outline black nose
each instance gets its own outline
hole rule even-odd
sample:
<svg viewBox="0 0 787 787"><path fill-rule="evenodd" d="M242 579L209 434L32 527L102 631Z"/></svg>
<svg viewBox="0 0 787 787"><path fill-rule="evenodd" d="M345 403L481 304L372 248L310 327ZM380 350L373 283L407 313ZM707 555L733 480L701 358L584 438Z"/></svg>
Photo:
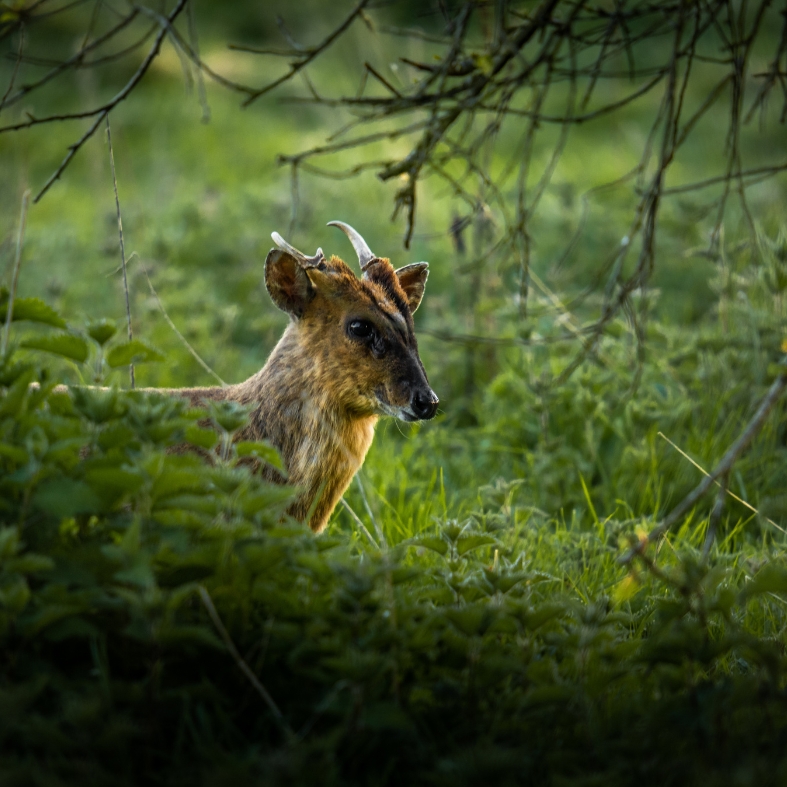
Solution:
<svg viewBox="0 0 787 787"><path fill-rule="evenodd" d="M432 390L426 391L419 391L414 394L411 403L412 409L417 418L423 420L431 419L435 414L440 401Z"/></svg>

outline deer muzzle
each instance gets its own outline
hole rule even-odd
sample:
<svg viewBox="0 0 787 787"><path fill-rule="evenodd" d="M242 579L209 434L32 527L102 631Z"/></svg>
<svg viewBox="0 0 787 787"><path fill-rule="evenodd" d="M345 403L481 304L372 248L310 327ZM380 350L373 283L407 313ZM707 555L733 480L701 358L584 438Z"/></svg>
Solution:
<svg viewBox="0 0 787 787"><path fill-rule="evenodd" d="M437 395L429 388L422 390L416 390L413 395L410 403L411 409L418 420L429 420L435 416L439 403Z"/></svg>

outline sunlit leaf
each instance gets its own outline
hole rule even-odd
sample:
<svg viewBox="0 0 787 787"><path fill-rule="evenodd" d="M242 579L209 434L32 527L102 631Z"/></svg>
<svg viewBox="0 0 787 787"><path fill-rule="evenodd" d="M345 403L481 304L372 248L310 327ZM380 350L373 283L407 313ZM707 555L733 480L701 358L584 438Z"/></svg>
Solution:
<svg viewBox="0 0 787 787"><path fill-rule="evenodd" d="M27 321L39 323L59 328L66 328L66 322L58 313L43 301L37 298L15 298L13 306L12 321ZM7 289L0 288L0 323L4 324L7 317L7 310L9 294Z"/></svg>
<svg viewBox="0 0 787 787"><path fill-rule="evenodd" d="M87 342L81 337L73 334L59 334L51 336L40 336L28 338L21 342L21 346L30 349L34 349L43 351L82 363L88 359L89 349Z"/></svg>

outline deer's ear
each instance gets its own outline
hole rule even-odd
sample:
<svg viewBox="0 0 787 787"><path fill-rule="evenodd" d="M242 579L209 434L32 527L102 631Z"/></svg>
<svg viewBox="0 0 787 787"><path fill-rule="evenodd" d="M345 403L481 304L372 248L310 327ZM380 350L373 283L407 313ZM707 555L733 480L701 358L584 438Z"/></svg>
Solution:
<svg viewBox="0 0 787 787"><path fill-rule="evenodd" d="M300 318L315 294L314 289L306 272L296 258L287 252L277 249L272 249L267 256L265 264L265 281L266 287L275 305L283 311L296 318Z"/></svg>
<svg viewBox="0 0 787 787"><path fill-rule="evenodd" d="M395 271L399 284L406 296L411 313L415 312L420 304L424 293L426 281L428 277L428 263L424 262L418 262L403 267Z"/></svg>

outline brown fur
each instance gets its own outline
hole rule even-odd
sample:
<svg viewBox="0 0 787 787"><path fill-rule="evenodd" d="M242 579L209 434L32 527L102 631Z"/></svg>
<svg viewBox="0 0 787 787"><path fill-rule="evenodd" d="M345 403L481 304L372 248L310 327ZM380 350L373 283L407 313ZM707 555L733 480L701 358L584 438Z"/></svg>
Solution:
<svg viewBox="0 0 787 787"><path fill-rule="evenodd" d="M361 280L337 257L309 266L286 252L273 250L266 261L266 284L275 303L293 318L262 370L244 382L224 388L149 389L189 398L195 406L206 400L232 400L253 406L249 423L235 438L241 440L268 440L280 450L288 473L288 481L300 490L288 513L307 522L316 533L324 529L333 510L362 463L373 439L375 425L380 415L396 415L404 420L417 420L410 405L416 391L436 405L436 398L428 385L418 353L413 328L412 312L419 305L426 277L426 267L409 266L397 274L387 259L375 259ZM381 345L365 343L353 337L347 327L352 319L365 320L373 325ZM264 466L262 474L274 481L282 480L274 469Z"/></svg>

